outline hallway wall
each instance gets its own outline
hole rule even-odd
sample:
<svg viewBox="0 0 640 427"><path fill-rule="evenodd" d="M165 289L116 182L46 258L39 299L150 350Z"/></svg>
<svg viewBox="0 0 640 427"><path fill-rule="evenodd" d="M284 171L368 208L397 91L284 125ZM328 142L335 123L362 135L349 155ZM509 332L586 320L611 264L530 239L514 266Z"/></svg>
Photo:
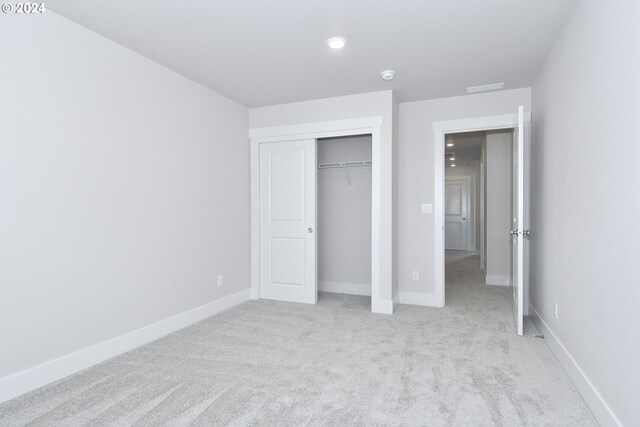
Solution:
<svg viewBox="0 0 640 427"><path fill-rule="evenodd" d="M547 333L547 340L572 376L577 386L602 425L640 426L637 398L640 394L640 332L640 283L637 259L640 225L636 218L640 205L637 186L640 181L638 127L640 107L640 4L637 0L585 0L578 3L533 84L533 135L532 266L531 303L553 334ZM554 317L554 303L558 303L558 318Z"/></svg>

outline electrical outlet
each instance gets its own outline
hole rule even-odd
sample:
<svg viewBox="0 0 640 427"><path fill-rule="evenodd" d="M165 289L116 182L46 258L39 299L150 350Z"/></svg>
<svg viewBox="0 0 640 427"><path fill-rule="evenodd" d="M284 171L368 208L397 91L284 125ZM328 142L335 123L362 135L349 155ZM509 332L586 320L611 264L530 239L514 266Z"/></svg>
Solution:
<svg viewBox="0 0 640 427"><path fill-rule="evenodd" d="M220 287L223 285L223 275L218 275L217 282L217 286Z"/></svg>
<svg viewBox="0 0 640 427"><path fill-rule="evenodd" d="M558 304L556 303L555 302L553 306L554 310L554 315L555 319L558 319Z"/></svg>
<svg viewBox="0 0 640 427"><path fill-rule="evenodd" d="M419 272L417 271L413 271L412 274L412 280L415 281L419 281Z"/></svg>
<svg viewBox="0 0 640 427"><path fill-rule="evenodd" d="M422 212L423 214L427 214L432 213L433 209L432 204L422 204Z"/></svg>

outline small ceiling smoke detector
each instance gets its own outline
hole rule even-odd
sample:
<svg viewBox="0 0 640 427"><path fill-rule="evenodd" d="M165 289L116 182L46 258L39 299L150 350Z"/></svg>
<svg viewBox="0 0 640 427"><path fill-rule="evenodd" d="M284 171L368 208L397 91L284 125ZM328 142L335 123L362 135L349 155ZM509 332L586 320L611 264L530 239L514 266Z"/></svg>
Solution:
<svg viewBox="0 0 640 427"><path fill-rule="evenodd" d="M327 40L327 43L330 48L338 50L344 48L346 41L344 38L340 37L332 37Z"/></svg>
<svg viewBox="0 0 640 427"><path fill-rule="evenodd" d="M380 73L380 74L383 79L388 81L393 79L395 75L395 71L393 70L386 70Z"/></svg>
<svg viewBox="0 0 640 427"><path fill-rule="evenodd" d="M490 84L478 86L470 87L467 88L467 93L474 93L490 91L502 89L504 88L504 83L493 83L495 84Z"/></svg>

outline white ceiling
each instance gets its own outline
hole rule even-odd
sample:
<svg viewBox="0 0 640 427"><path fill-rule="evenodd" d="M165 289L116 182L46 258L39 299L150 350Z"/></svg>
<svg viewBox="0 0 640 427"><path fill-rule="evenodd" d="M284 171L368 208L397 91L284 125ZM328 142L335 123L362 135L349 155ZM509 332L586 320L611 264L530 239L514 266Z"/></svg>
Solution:
<svg viewBox="0 0 640 427"><path fill-rule="evenodd" d="M466 87L501 82L509 89L529 86L576 0L322 0L183 0L51 0L47 8L115 41L181 74L249 107L390 89L394 90L401 102L464 95ZM341 51L330 51L325 42L330 36L344 36L348 45ZM388 82L381 80L379 72L391 68L397 72L395 80Z"/></svg>

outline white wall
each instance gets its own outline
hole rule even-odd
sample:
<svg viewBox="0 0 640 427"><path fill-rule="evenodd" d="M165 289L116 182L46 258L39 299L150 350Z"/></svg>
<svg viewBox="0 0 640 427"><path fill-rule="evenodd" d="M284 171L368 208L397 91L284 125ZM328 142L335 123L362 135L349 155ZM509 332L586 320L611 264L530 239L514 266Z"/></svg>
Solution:
<svg viewBox="0 0 640 427"><path fill-rule="evenodd" d="M318 285L320 289L332 292L371 295L371 167L355 167L346 169L340 168L319 169L317 179ZM318 140L317 151L318 163L371 160L371 135L324 139Z"/></svg>
<svg viewBox="0 0 640 427"><path fill-rule="evenodd" d="M487 249L486 276L486 285L492 285L509 286L511 271L511 239L510 232L511 228L512 196L511 182L512 178L511 168L512 160L512 135L511 131L501 132L488 132L486 138L486 245Z"/></svg>
<svg viewBox="0 0 640 427"><path fill-rule="evenodd" d="M379 270L380 274L380 299L389 302L394 299L393 290L393 221L393 154L394 150L393 131L393 108L394 102L392 90L362 94L254 108L249 110L250 128L257 128L338 120L376 116L381 116L382 122L380 143L381 149L381 157L384 161L380 164L381 184L380 204L382 208L380 219L380 245L381 249Z"/></svg>
<svg viewBox="0 0 640 427"><path fill-rule="evenodd" d="M433 278L434 265L433 240L433 215L421 213L421 203L433 203L434 175L433 169L434 159L434 135L432 127L434 121L447 120L516 113L518 105L524 105L526 111L530 111L530 90L526 88L474 95L405 103L400 103L399 134L399 277L401 301L408 303L420 299L427 302L435 292ZM420 281L411 281L411 270L418 270L420 274Z"/></svg>
<svg viewBox="0 0 640 427"><path fill-rule="evenodd" d="M68 354L249 288L249 158L247 109L49 11L39 16L4 16L0 26L2 65L0 84L0 203L0 343L0 378ZM224 286L216 287L216 275L224 274Z"/></svg>
<svg viewBox="0 0 640 427"><path fill-rule="evenodd" d="M640 283L637 258L640 235L640 223L636 219L640 206L637 185L640 180L638 130L640 107L640 4L635 0L598 1L585 0L578 3L533 84L533 137L532 264L531 303L554 335L547 333L548 339L574 379L581 392L603 425L613 425L613 413L624 426L640 426L637 398L640 394L640 331ZM558 302L558 319L554 318L552 305Z"/></svg>

